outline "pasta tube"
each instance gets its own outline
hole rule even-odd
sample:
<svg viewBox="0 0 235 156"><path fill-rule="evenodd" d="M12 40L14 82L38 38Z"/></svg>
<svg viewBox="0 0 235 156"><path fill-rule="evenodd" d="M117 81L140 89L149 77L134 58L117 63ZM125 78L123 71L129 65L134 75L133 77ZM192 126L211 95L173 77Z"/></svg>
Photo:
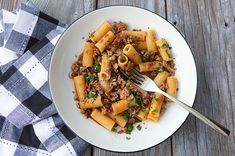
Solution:
<svg viewBox="0 0 235 156"><path fill-rule="evenodd" d="M147 46L146 41L138 41L135 46L135 49L138 50L147 50Z"/></svg>
<svg viewBox="0 0 235 156"><path fill-rule="evenodd" d="M118 66L123 70L124 70L128 62L128 57L126 55L122 54L118 57Z"/></svg>
<svg viewBox="0 0 235 156"><path fill-rule="evenodd" d="M155 42L156 40L156 34L155 30L151 29L147 30L146 40L147 50L150 52L157 52L158 50Z"/></svg>
<svg viewBox="0 0 235 156"><path fill-rule="evenodd" d="M167 87L168 85L167 92L168 94L174 97L176 97L177 93L178 82L176 78L177 77L172 76L171 77L167 77ZM168 99L167 99L167 101L172 101Z"/></svg>
<svg viewBox="0 0 235 156"><path fill-rule="evenodd" d="M104 36L107 32L112 30L112 26L106 21L104 21L96 30L96 32L95 30L92 34L91 32L90 38L92 41L96 43L97 42Z"/></svg>
<svg viewBox="0 0 235 156"><path fill-rule="evenodd" d="M160 73L158 73L158 75L154 78L154 82L158 85L156 86L161 86L166 80L169 75L169 73L165 71L164 71Z"/></svg>
<svg viewBox="0 0 235 156"><path fill-rule="evenodd" d="M124 47L123 52L123 53L129 57L127 58L131 58L129 59L136 64L138 64L142 62L142 60L139 54L131 44L128 44Z"/></svg>
<svg viewBox="0 0 235 156"><path fill-rule="evenodd" d="M74 84L76 91L76 95L77 95L79 100L82 101L83 101L85 97L85 93L86 83L84 78L83 75L79 75L73 78Z"/></svg>
<svg viewBox="0 0 235 156"><path fill-rule="evenodd" d="M141 110L142 111L139 111L138 115L137 113L137 118L141 121L143 121L147 119L147 117L148 113Z"/></svg>
<svg viewBox="0 0 235 156"><path fill-rule="evenodd" d="M135 104L134 96L132 95L130 96L126 99L120 100L116 102L112 103L113 115L116 115L128 109L130 105L131 106Z"/></svg>
<svg viewBox="0 0 235 156"><path fill-rule="evenodd" d="M94 108L103 106L101 99L101 96L99 96L95 99L92 98L86 99L83 101L81 101L79 105L81 109Z"/></svg>
<svg viewBox="0 0 235 156"><path fill-rule="evenodd" d="M83 56L82 63L84 67L91 67L93 63L94 48L94 44L89 42L86 42L83 50Z"/></svg>
<svg viewBox="0 0 235 156"><path fill-rule="evenodd" d="M108 80L110 79L111 75L111 63L108 57L108 55L103 55L102 58L101 66L101 70L99 74L103 79Z"/></svg>
<svg viewBox="0 0 235 156"><path fill-rule="evenodd" d="M140 63L139 66L140 72L147 72L156 70L157 67L160 67L160 63L158 61L154 61L152 62L148 62Z"/></svg>
<svg viewBox="0 0 235 156"><path fill-rule="evenodd" d="M112 31L108 31L95 45L99 50L101 52L102 52L106 49L108 45L110 45L115 38L115 36L113 32Z"/></svg>
<svg viewBox="0 0 235 156"><path fill-rule="evenodd" d="M110 113L108 115L120 126L124 128L127 122L127 120L125 120L125 118L121 115L114 115Z"/></svg>
<svg viewBox="0 0 235 156"><path fill-rule="evenodd" d="M113 114L116 115L128 109L129 108L128 105L128 101L125 99L115 102L112 104Z"/></svg>
<svg viewBox="0 0 235 156"><path fill-rule="evenodd" d="M148 114L147 118L155 122L158 121L158 120L160 116L161 107L163 103L164 99L164 96L163 95L159 93L155 93L151 103L150 110Z"/></svg>
<svg viewBox="0 0 235 156"><path fill-rule="evenodd" d="M138 40L144 41L146 38L146 32L144 31L123 31L122 33L128 36L130 36L136 38Z"/></svg>
<svg viewBox="0 0 235 156"><path fill-rule="evenodd" d="M107 116L102 114L98 109L93 109L91 115L92 118L98 123L105 128L111 131L115 124L115 123L112 119Z"/></svg>
<svg viewBox="0 0 235 156"><path fill-rule="evenodd" d="M109 80L106 80L106 77L102 77L102 75L100 75L98 76L99 82L100 84L103 89L106 93L110 91L110 84Z"/></svg>
<svg viewBox="0 0 235 156"><path fill-rule="evenodd" d="M159 49L160 54L164 61L171 61L173 59L171 53L170 48L168 44L165 39L159 39L161 40L157 40L156 43L156 44Z"/></svg>

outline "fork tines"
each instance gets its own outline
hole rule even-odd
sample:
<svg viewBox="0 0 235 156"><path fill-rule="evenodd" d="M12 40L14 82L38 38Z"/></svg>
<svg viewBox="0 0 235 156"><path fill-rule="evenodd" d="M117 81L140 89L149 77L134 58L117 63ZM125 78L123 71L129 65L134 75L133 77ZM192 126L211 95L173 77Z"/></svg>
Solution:
<svg viewBox="0 0 235 156"><path fill-rule="evenodd" d="M144 77L137 69L133 68L130 72L130 74L128 75L124 72L126 71L121 70L121 73L128 79L135 83L140 85L144 82L145 78Z"/></svg>

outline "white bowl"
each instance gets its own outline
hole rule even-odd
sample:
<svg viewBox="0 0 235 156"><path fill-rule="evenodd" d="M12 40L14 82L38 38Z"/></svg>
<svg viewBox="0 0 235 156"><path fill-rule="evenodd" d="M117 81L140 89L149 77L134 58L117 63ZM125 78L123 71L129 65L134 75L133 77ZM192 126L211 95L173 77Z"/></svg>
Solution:
<svg viewBox="0 0 235 156"><path fill-rule="evenodd" d="M190 49L184 38L182 36L170 23L163 18L149 11L140 8L128 6L113 6L96 10L85 15L73 23L63 34L59 39L52 55L49 73L49 84L52 98L59 114L69 128L80 137L89 143L97 147L111 151L124 152L131 152L143 150L155 146L168 138L180 127L188 116L189 113L176 104L172 103L168 104L167 110L161 115L160 120L156 123L149 121L144 122L142 125L142 129L140 132L135 128L131 135L114 133L108 131L90 119L88 119L82 115L75 105L72 92L73 88L73 83L68 77L71 65L75 60L75 55L79 55L84 45L85 40L82 38L88 36L88 33L94 31L105 19L111 22L116 21L122 21L128 24L130 29L144 29L151 28L157 30L157 38L164 37L169 43L172 48L172 52L175 59L177 69L176 76L178 78L179 84L178 99L186 103L190 106L193 106L194 99L196 94L197 78L195 63ZM127 136L132 138L129 140L126 139Z"/></svg>

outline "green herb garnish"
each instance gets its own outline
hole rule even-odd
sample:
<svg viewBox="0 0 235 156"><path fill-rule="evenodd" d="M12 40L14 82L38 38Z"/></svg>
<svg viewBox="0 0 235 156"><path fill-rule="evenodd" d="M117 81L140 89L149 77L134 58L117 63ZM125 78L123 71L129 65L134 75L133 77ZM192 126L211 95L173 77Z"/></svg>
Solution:
<svg viewBox="0 0 235 156"><path fill-rule="evenodd" d="M125 111L125 112L122 113L122 115L127 122L130 118L130 114L129 113Z"/></svg>
<svg viewBox="0 0 235 156"><path fill-rule="evenodd" d="M169 48L169 49L173 48L168 45L170 44L164 43L164 44L160 47L164 49L165 48Z"/></svg>
<svg viewBox="0 0 235 156"><path fill-rule="evenodd" d="M116 133L118 131L116 130L118 129L114 128L111 130Z"/></svg>
<svg viewBox="0 0 235 156"><path fill-rule="evenodd" d="M97 94L89 93L85 96L88 98L96 98L98 95Z"/></svg>
<svg viewBox="0 0 235 156"><path fill-rule="evenodd" d="M86 82L88 82L88 83L92 82L93 77L92 74L87 75L86 73L84 76Z"/></svg>
<svg viewBox="0 0 235 156"><path fill-rule="evenodd" d="M101 66L98 61L95 61L92 66L92 69L96 72L100 72L101 68Z"/></svg>
<svg viewBox="0 0 235 156"><path fill-rule="evenodd" d="M145 110L141 110L142 112L146 112L146 113L150 111L146 109Z"/></svg>
<svg viewBox="0 0 235 156"><path fill-rule="evenodd" d="M142 128L142 127L139 123L139 126L138 124L136 128L140 131Z"/></svg>
<svg viewBox="0 0 235 156"><path fill-rule="evenodd" d="M94 36L95 31L94 31L90 34L91 37L95 37Z"/></svg>
<svg viewBox="0 0 235 156"><path fill-rule="evenodd" d="M150 52L146 52L144 55L145 58L149 59L151 57L151 53Z"/></svg>
<svg viewBox="0 0 235 156"><path fill-rule="evenodd" d="M130 137L126 137L127 140L130 140L132 138Z"/></svg>
<svg viewBox="0 0 235 156"><path fill-rule="evenodd" d="M160 73L164 71L164 68L162 67L157 67L156 70L157 73Z"/></svg>
<svg viewBox="0 0 235 156"><path fill-rule="evenodd" d="M134 96L133 98L127 100L130 102L135 100Z"/></svg>
<svg viewBox="0 0 235 156"><path fill-rule="evenodd" d="M155 101L159 101L159 98L153 97L154 102Z"/></svg>
<svg viewBox="0 0 235 156"><path fill-rule="evenodd" d="M166 49L165 51L170 59L171 58L174 57L169 53L168 52Z"/></svg>
<svg viewBox="0 0 235 156"><path fill-rule="evenodd" d="M155 109L151 112L156 112L154 113L158 112L158 109Z"/></svg>
<svg viewBox="0 0 235 156"><path fill-rule="evenodd" d="M132 132L134 128L133 124L129 124L128 123L127 128L125 133L127 134L131 134L131 132Z"/></svg>
<svg viewBox="0 0 235 156"><path fill-rule="evenodd" d="M135 106L141 107L142 105L142 103L140 97L135 97Z"/></svg>

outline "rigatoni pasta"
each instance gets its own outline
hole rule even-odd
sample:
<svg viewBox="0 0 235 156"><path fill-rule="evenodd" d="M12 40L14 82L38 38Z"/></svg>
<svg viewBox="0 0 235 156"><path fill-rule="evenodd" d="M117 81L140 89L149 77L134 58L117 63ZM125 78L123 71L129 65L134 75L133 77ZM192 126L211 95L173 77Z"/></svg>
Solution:
<svg viewBox="0 0 235 156"><path fill-rule="evenodd" d="M104 36L107 32L112 30L112 26L106 21L105 21L95 30L97 31L92 32L90 35L90 39L94 42L96 43L97 42Z"/></svg>
<svg viewBox="0 0 235 156"><path fill-rule="evenodd" d="M157 46L161 56L164 61L171 61L173 59L170 49L171 48L168 44L165 39L162 38L162 39L157 40L156 43Z"/></svg>
<svg viewBox="0 0 235 156"><path fill-rule="evenodd" d="M152 121L154 122L159 121L161 113L165 108L165 104L170 101L159 93L154 93L148 92L140 88L126 77L133 68L145 74L155 81L155 82L162 90L175 97L177 96L178 83L177 79L174 75L176 70L174 60L172 56L171 48L164 38L156 41L156 30L151 29L143 30L128 30L126 24L121 22L116 22L112 26L108 21L104 21L93 33L91 33L86 41L82 53L72 66L72 70L70 76L73 80L75 89L74 96L77 102L77 106L84 115L91 118L108 130L116 131L119 133L123 133L130 134L133 129L135 129L133 125L138 122ZM136 129L141 129L139 124Z"/></svg>
<svg viewBox="0 0 235 156"><path fill-rule="evenodd" d="M91 67L93 63L94 49L94 44L90 42L86 42L84 48L83 52L83 56L82 63L84 67Z"/></svg>
<svg viewBox="0 0 235 156"><path fill-rule="evenodd" d="M156 34L155 30L151 29L147 30L146 40L147 50L150 52L157 52L158 51L155 41L156 43Z"/></svg>
<svg viewBox="0 0 235 156"><path fill-rule="evenodd" d="M115 36L113 32L112 31L108 31L95 45L99 50L101 52L102 52L106 49L108 48L108 47L112 42L115 38Z"/></svg>

